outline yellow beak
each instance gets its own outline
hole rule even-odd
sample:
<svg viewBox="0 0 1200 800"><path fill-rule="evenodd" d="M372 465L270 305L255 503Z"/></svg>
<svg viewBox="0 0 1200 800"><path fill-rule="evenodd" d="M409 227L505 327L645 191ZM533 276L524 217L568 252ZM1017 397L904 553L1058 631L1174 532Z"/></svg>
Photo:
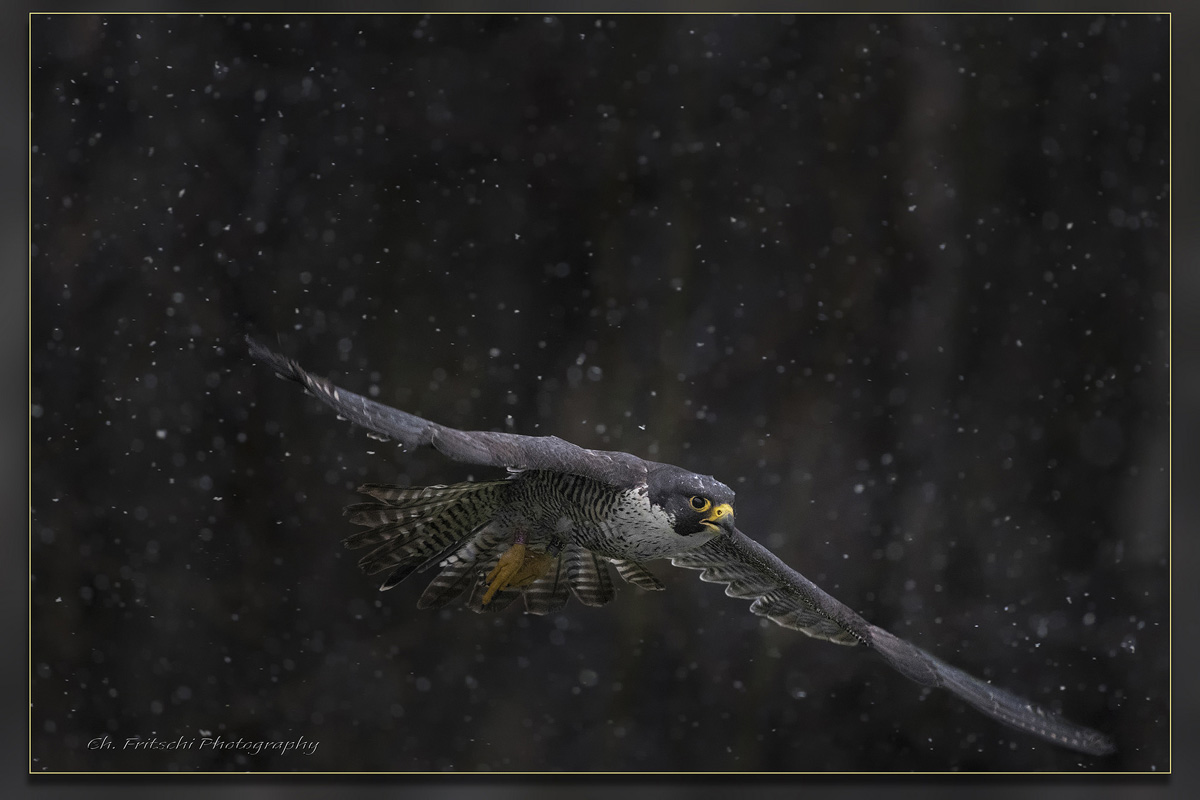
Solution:
<svg viewBox="0 0 1200 800"><path fill-rule="evenodd" d="M703 523L718 527L727 521L732 522L733 516L733 509L730 504L724 503L713 507L706 516L701 519Z"/></svg>

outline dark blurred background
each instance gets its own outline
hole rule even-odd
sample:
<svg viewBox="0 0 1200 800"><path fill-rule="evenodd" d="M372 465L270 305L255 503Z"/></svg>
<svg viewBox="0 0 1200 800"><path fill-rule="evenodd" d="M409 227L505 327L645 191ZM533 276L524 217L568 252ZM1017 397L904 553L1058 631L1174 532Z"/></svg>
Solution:
<svg viewBox="0 0 1200 800"><path fill-rule="evenodd" d="M1169 770L1168 602L1169 21L1155 16L527 17L36 17L31 24L32 771L592 771ZM338 542L351 529L339 515L360 482L444 483L491 474L373 441L245 357L248 332L348 388L454 426L558 435L585 446L620 449L715 475L738 490L739 526L860 613L960 666L1114 735L1120 750L1109 759L1085 758L1003 729L942 692L925 693L865 652L818 642L761 621L694 574L655 564L669 591L650 595L622 585L615 603L543 617L416 611L417 578L382 596ZM316 740L313 755L88 750L92 738Z"/></svg>

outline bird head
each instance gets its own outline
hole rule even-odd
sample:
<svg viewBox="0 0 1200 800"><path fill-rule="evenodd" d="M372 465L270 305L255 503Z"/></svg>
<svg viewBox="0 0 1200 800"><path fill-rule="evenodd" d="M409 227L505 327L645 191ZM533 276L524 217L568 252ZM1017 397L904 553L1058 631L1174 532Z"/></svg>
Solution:
<svg viewBox="0 0 1200 800"><path fill-rule="evenodd" d="M686 497L686 506L675 514L675 530L683 536L707 531L715 534L732 532L734 525L734 514L732 504L725 502L716 502L708 496L697 494Z"/></svg>
<svg viewBox="0 0 1200 800"><path fill-rule="evenodd" d="M651 502L662 507L670 517L675 532L683 537L706 533L709 537L723 533L730 534L734 528L734 493L729 487L713 478L666 465L664 469L654 470L647 476Z"/></svg>

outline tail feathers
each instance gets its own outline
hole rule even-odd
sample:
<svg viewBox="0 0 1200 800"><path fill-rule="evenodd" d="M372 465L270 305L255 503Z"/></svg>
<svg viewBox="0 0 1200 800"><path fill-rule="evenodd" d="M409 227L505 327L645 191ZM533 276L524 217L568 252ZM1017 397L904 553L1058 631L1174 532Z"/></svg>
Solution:
<svg viewBox="0 0 1200 800"><path fill-rule="evenodd" d="M357 525L374 527L384 525L401 524L424 517L433 515L451 505L453 500L419 506L398 508L384 503L358 503L344 507L344 514L348 516L350 522Z"/></svg>
<svg viewBox="0 0 1200 800"><path fill-rule="evenodd" d="M435 485L424 487L404 487L387 484L365 484L359 487L359 492L369 495L379 501L397 508L407 508L426 504L447 502L463 496L473 494L482 487L492 485L503 485L506 481L494 481L490 482L464 482L447 485Z"/></svg>
<svg viewBox="0 0 1200 800"><path fill-rule="evenodd" d="M483 578L491 568L481 569L480 562L494 566L505 546L507 537L486 527L464 544L461 548L440 562L440 571L427 587L418 602L418 608L442 608L460 596L468 589L483 583Z"/></svg>
<svg viewBox="0 0 1200 800"><path fill-rule="evenodd" d="M347 536L342 542L347 549L358 549L371 546L376 546L389 541L399 545L404 544L398 540L406 537L420 527L421 519L409 522L382 522L376 526ZM367 524L362 521L356 524Z"/></svg>
<svg viewBox="0 0 1200 800"><path fill-rule="evenodd" d="M602 606L614 598L614 589L607 567L607 560L581 547L570 547L565 554L568 581L572 593L586 606Z"/></svg>
<svg viewBox="0 0 1200 800"><path fill-rule="evenodd" d="M602 558L576 545L571 545L540 580L523 589L527 613L538 614L552 613L563 608L572 592L586 605L599 606L611 601L615 592L608 570L608 563L612 563L623 580L644 590L661 591L666 587L643 566L637 562Z"/></svg>
<svg viewBox="0 0 1200 800"><path fill-rule="evenodd" d="M496 613L506 610L521 594L521 589L508 589L497 592L486 605L482 603L482 598L486 591L486 585L482 582L478 582L473 590L467 605L471 610L477 613Z"/></svg>
<svg viewBox="0 0 1200 800"><path fill-rule="evenodd" d="M477 581L474 561L457 561L444 567L424 591L417 604L418 609L438 609L444 607L457 598Z"/></svg>
<svg viewBox="0 0 1200 800"><path fill-rule="evenodd" d="M532 584L524 588L525 607L528 613L540 615L556 612L565 606L570 596L570 587L566 565L566 558L560 555L545 574Z"/></svg>
<svg viewBox="0 0 1200 800"><path fill-rule="evenodd" d="M482 599L487 590L487 584L481 579L475 583L466 606L476 613L496 613L506 609L521 595L522 590L518 588L510 588L498 591L485 606Z"/></svg>
<svg viewBox="0 0 1200 800"><path fill-rule="evenodd" d="M416 564L416 569L424 569L431 563L436 563L454 550L464 540L477 530L466 525L438 526L436 521L385 541L359 560L359 567L368 574L375 574L385 570Z"/></svg>
<svg viewBox="0 0 1200 800"><path fill-rule="evenodd" d="M445 486L415 487L401 487L378 484L365 484L358 490L375 498L378 502L366 502L349 505L344 510L351 523L374 528L385 526L403 526L435 516L458 504L469 508L477 506L481 500L488 501L495 488L507 485L504 481L476 483L470 482Z"/></svg>
<svg viewBox="0 0 1200 800"><path fill-rule="evenodd" d="M412 562L395 569L390 573L380 587L380 591L386 591L393 588L424 565L420 562ZM367 574L374 574L372 571Z"/></svg>
<svg viewBox="0 0 1200 800"><path fill-rule="evenodd" d="M410 488L376 484L363 485L360 490L381 502L355 504L345 509L353 522L369 528L346 538L344 544L350 548L374 547L358 564L368 574L394 570L381 588L391 588L412 573L441 562L490 521L501 504L508 482L494 481Z"/></svg>
<svg viewBox="0 0 1200 800"><path fill-rule="evenodd" d="M642 565L636 562L621 560L612 560L618 574L626 582L648 591L663 591L665 587L662 582Z"/></svg>
<svg viewBox="0 0 1200 800"><path fill-rule="evenodd" d="M434 531L450 531L457 527L467 527L469 521L456 509L443 509L440 513L399 522L382 522L376 526L347 536L342 542L347 549L359 549L387 544L389 549L401 548L413 542L424 540Z"/></svg>

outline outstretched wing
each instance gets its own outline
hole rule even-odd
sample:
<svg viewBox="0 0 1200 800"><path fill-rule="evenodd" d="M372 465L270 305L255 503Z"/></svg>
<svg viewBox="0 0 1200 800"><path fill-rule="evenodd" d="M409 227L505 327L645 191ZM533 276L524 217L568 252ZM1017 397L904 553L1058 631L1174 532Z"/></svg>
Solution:
<svg viewBox="0 0 1200 800"><path fill-rule="evenodd" d="M753 600L751 611L782 626L795 629L813 637L849 645L866 642L868 623L855 613L788 566L765 547L735 529L731 535L719 535L697 548L671 558L672 565L703 571L700 577L703 581L727 584L726 595Z"/></svg>
<svg viewBox="0 0 1200 800"><path fill-rule="evenodd" d="M751 612L814 637L848 645L863 644L875 650L888 664L910 679L922 685L946 689L985 714L1005 724L1083 753L1105 756L1115 750L1112 740L1097 731L1075 724L1012 693L989 684L950 665L910 643L870 623L791 568L763 546L735 529L731 535L720 535L700 547L671 559L673 565L702 571L701 580L727 584L726 595L753 600Z"/></svg>
<svg viewBox="0 0 1200 800"><path fill-rule="evenodd" d="M616 486L634 485L645 481L648 462L624 452L588 450L553 436L527 436L500 432L464 431L447 427L382 404L341 388L304 370L297 362L272 351L246 336L251 356L269 365L282 377L301 384L313 395L337 411L339 415L383 437L397 440L406 447L431 446L453 460L473 464L523 470L550 470L576 474Z"/></svg>

